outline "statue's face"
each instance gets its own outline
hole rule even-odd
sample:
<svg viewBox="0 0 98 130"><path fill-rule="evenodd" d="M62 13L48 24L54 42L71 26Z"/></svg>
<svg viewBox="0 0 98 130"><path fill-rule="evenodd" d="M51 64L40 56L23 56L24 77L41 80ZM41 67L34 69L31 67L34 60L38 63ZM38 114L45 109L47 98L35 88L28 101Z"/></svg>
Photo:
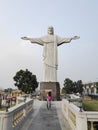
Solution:
<svg viewBox="0 0 98 130"><path fill-rule="evenodd" d="M53 35L54 33L53 27L49 27L48 29L48 33L49 35Z"/></svg>

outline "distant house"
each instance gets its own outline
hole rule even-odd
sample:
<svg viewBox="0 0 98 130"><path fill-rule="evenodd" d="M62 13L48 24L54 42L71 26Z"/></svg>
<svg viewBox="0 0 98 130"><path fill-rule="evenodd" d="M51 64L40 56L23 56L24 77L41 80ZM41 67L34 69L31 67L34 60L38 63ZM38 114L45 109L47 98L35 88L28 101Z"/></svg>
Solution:
<svg viewBox="0 0 98 130"><path fill-rule="evenodd" d="M83 94L85 95L96 94L97 93L97 89L95 84L97 83L95 82L91 83L88 83L84 84L83 89Z"/></svg>

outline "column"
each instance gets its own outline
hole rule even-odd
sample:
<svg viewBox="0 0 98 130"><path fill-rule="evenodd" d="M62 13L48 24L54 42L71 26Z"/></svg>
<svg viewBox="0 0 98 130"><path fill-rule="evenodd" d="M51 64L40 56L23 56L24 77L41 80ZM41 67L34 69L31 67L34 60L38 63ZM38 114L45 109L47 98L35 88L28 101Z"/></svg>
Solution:
<svg viewBox="0 0 98 130"><path fill-rule="evenodd" d="M94 130L93 123L93 121L91 121L91 130Z"/></svg>

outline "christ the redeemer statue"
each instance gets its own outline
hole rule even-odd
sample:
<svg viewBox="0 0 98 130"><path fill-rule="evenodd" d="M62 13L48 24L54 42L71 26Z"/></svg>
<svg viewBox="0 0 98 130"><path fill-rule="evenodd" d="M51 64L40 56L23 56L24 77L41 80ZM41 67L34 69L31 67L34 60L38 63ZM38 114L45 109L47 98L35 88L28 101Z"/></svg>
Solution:
<svg viewBox="0 0 98 130"><path fill-rule="evenodd" d="M32 43L35 43L43 46L43 63L44 67L43 72L43 81L46 82L57 82L57 76L58 62L57 47L63 44L64 43L69 43L72 41L70 40L75 40L79 38L80 37L76 36L69 38L62 38L56 35L54 35L54 31L53 27L49 27L48 30L48 34L42 37L38 38L22 37L23 40L28 40Z"/></svg>

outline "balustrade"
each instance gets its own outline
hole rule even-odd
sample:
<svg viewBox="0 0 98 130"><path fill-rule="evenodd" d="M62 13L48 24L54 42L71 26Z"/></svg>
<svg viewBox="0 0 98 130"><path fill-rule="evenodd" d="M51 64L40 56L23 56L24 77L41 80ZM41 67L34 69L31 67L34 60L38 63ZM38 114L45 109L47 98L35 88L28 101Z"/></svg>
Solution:
<svg viewBox="0 0 98 130"><path fill-rule="evenodd" d="M9 108L9 110L7 112L5 111L0 112L0 130L14 130L19 127L19 126L24 120L25 119L28 117L29 111L30 113L33 108L33 99L30 99L25 102L19 104L11 108Z"/></svg>

